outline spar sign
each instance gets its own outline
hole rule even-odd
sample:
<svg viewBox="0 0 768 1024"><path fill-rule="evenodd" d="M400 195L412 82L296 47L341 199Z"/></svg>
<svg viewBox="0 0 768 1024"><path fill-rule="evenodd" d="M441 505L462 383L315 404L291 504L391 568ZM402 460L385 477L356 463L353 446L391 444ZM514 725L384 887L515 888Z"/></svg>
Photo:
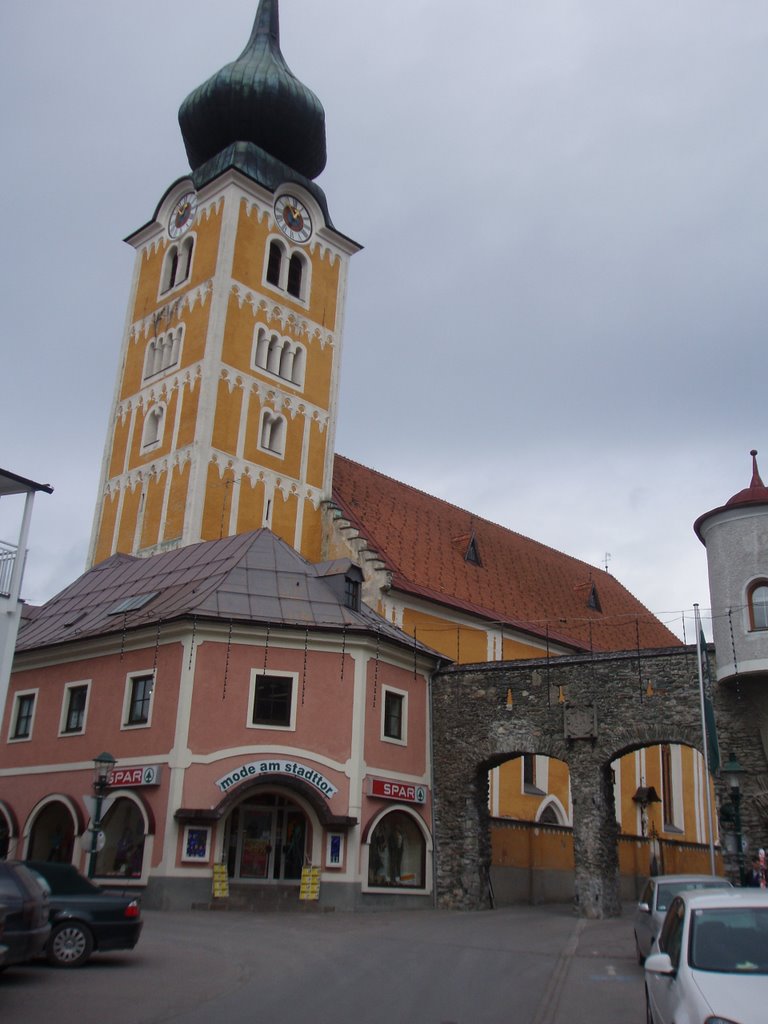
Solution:
<svg viewBox="0 0 768 1024"><path fill-rule="evenodd" d="M421 784L408 783L392 780L373 778L369 778L368 795L378 798L420 804L425 804L427 797L427 787Z"/></svg>
<svg viewBox="0 0 768 1024"><path fill-rule="evenodd" d="M269 774L277 774L288 775L296 779L300 779L314 787L326 797L331 797L339 791L327 778L313 768L291 760L265 760L244 764L230 772L215 783L222 792L226 792L240 783L259 776Z"/></svg>
<svg viewBox="0 0 768 1024"><path fill-rule="evenodd" d="M138 765L130 767L114 767L108 777L107 784L111 787L134 787L159 785L161 780L161 765Z"/></svg>

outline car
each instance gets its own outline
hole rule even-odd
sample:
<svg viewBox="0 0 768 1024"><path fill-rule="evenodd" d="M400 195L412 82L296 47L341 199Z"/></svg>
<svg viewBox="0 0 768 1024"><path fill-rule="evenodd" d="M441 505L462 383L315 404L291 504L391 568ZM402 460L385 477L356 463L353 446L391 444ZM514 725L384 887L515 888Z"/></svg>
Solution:
<svg viewBox="0 0 768 1024"><path fill-rule="evenodd" d="M49 921L49 900L46 892L29 869L18 861L0 861L0 899L5 908L4 930L2 940L6 950L0 969L34 959L43 952L50 935L51 927Z"/></svg>
<svg viewBox="0 0 768 1024"><path fill-rule="evenodd" d="M642 966L651 949L654 940L659 933L672 898L680 892L685 891L726 887L732 888L731 882L718 876L703 874L678 874L654 876L647 880L634 915L634 935L636 952L638 963Z"/></svg>
<svg viewBox="0 0 768 1024"><path fill-rule="evenodd" d="M45 950L48 961L55 966L69 968L82 966L95 951L133 950L137 943L143 927L139 900L134 892L105 889L95 884L79 872L73 864L55 862L25 861L26 865L49 890L51 932Z"/></svg>
<svg viewBox="0 0 768 1024"><path fill-rule="evenodd" d="M646 1016L648 1024L693 1024L737 1022L741 1024L765 1024L768 999L768 890L731 888L731 890L680 892L671 902L653 953L645 961Z"/></svg>
<svg viewBox="0 0 768 1024"><path fill-rule="evenodd" d="M0 969L1 971L6 962L6 957L8 953L8 947L2 943L5 926L5 922L7 910L4 905L0 904Z"/></svg>

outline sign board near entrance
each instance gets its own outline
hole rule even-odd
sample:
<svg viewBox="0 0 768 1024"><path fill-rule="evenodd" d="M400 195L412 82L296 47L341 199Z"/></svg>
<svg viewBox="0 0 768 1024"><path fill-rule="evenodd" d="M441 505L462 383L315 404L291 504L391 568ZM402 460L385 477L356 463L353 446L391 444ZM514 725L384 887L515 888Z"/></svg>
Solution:
<svg viewBox="0 0 768 1024"><path fill-rule="evenodd" d="M419 784L406 783L393 780L370 778L369 783L369 795L378 798L421 804L426 803L427 793L427 787Z"/></svg>
<svg viewBox="0 0 768 1024"><path fill-rule="evenodd" d="M315 769L297 762L288 760L266 760L251 762L234 769L215 783L222 792L226 792L240 783L261 775L270 774L276 774L287 775L294 779L299 779L313 786L326 797L331 797L339 791L331 782Z"/></svg>
<svg viewBox="0 0 768 1024"><path fill-rule="evenodd" d="M115 767L110 773L108 779L108 785L114 787L130 787L159 785L161 780L161 765L139 765L131 767Z"/></svg>

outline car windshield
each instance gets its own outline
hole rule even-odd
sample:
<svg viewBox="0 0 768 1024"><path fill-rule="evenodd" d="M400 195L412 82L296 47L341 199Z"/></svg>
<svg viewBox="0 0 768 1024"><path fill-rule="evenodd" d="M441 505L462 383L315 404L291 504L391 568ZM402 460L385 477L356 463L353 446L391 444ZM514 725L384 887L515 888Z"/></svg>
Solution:
<svg viewBox="0 0 768 1024"><path fill-rule="evenodd" d="M768 907L738 907L734 908L717 908L692 911L689 947L689 965L699 970L736 974L768 974Z"/></svg>
<svg viewBox="0 0 768 1024"><path fill-rule="evenodd" d="M665 912L668 908L671 901L679 892L715 888L721 888L730 884L724 879L708 880L693 880L682 880L672 883L659 883L656 907L657 911Z"/></svg>

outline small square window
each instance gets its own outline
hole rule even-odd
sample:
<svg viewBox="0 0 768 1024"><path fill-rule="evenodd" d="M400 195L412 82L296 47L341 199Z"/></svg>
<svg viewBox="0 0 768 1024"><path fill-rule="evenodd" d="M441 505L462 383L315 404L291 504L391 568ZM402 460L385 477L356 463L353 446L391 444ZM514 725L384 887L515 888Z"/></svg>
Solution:
<svg viewBox="0 0 768 1024"><path fill-rule="evenodd" d="M129 681L129 691L125 726L149 725L152 699L154 688L154 674L131 677Z"/></svg>
<svg viewBox="0 0 768 1024"><path fill-rule="evenodd" d="M33 693L19 694L16 699L15 711L11 736L12 739L27 739L31 737L36 694Z"/></svg>
<svg viewBox="0 0 768 1024"><path fill-rule="evenodd" d="M383 734L385 738L403 742L405 738L405 722L404 718L405 706L405 695L387 689L385 692Z"/></svg>
<svg viewBox="0 0 768 1024"><path fill-rule="evenodd" d="M262 725L289 728L292 722L293 688L293 677L289 677L265 675L257 675L254 681L251 724L256 725Z"/></svg>
<svg viewBox="0 0 768 1024"><path fill-rule="evenodd" d="M86 705L88 692L88 684L69 686L65 693L66 706L62 732L67 734L80 733L84 730Z"/></svg>

